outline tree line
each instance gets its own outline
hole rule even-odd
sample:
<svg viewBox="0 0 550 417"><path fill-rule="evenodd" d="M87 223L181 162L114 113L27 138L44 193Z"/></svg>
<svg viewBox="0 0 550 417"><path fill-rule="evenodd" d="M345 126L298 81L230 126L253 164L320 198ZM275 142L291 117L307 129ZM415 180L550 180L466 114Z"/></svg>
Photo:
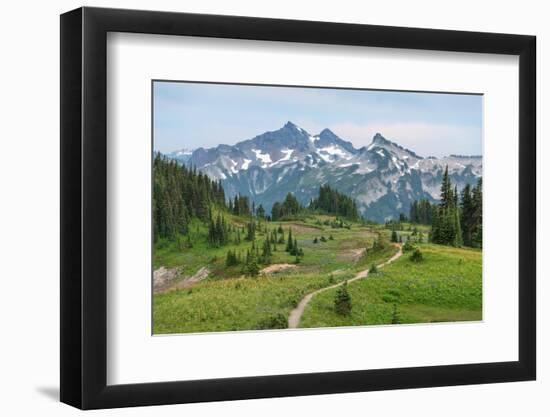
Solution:
<svg viewBox="0 0 550 417"><path fill-rule="evenodd" d="M200 219L208 225L208 243L213 246L223 246L228 242L231 228L223 217L223 213L230 213L238 216L277 221L294 219L309 212L331 214L350 220L356 220L360 218L355 200L326 185L320 186L318 198L312 199L307 208L303 207L292 192L287 193L284 200L273 204L271 216L267 215L265 208L260 204L257 208L254 202L250 202L249 197L238 194L227 200L221 181L212 180L194 167L188 167L157 153L153 162L153 222L155 243L160 237L175 240L180 235L188 235L190 221L194 218ZM219 212L215 218L212 213L214 207ZM250 235L253 231L247 229L246 234Z"/></svg>
<svg viewBox="0 0 550 417"><path fill-rule="evenodd" d="M427 225L431 225L433 220L433 212L437 206L432 204L429 200L425 199L416 200L411 204L409 212L409 219L411 223L422 224Z"/></svg>
<svg viewBox="0 0 550 417"><path fill-rule="evenodd" d="M299 214L304 211L304 207L301 205L293 194L289 192L286 196L283 202L275 202L272 207L271 216L271 220L275 221L295 218Z"/></svg>
<svg viewBox="0 0 550 417"><path fill-rule="evenodd" d="M354 199L332 188L328 184L320 186L319 191L319 196L311 201L308 207L310 210L319 211L323 213L337 215L352 220L357 220L359 216L357 205Z"/></svg>
<svg viewBox="0 0 550 417"><path fill-rule="evenodd" d="M430 240L434 243L457 246L468 246L482 248L482 178L478 179L477 184L472 188L468 183L459 195L456 185L453 188L448 172L448 167L446 167L441 184L440 202L432 212L432 229L430 235Z"/></svg>
<svg viewBox="0 0 550 417"><path fill-rule="evenodd" d="M212 204L225 208L225 193L220 181L213 181L208 176L193 168L184 166L157 153L154 158L153 165L153 224L155 241L159 238L167 238L174 239L179 234L187 234L190 220L194 217L207 221L211 215L210 211Z"/></svg>

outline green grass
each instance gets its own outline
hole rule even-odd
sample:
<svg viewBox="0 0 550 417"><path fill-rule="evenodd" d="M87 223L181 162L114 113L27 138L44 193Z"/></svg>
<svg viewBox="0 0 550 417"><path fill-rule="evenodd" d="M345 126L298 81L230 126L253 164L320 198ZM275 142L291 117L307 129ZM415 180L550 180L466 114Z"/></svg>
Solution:
<svg viewBox="0 0 550 417"><path fill-rule="evenodd" d="M420 245L424 258L424 262L416 263L409 261L410 253L406 253L394 263L387 265L376 274L371 275L366 279L353 282L347 286L353 303L351 316L343 317L335 313L334 306L335 290L326 291L315 296L306 308L299 327L325 327L390 324L395 304L400 323L414 323L482 320L482 260L481 251L427 244Z"/></svg>
<svg viewBox="0 0 550 417"><path fill-rule="evenodd" d="M284 251L289 228L305 255L293 270L266 277L243 278L240 266L226 268L225 263L227 251L232 250L243 254L251 247L251 243L243 239L238 245L233 242L221 248L213 248L208 245L206 239L207 228L196 220L190 227L193 244L191 248L177 242L163 241L155 243L153 267L181 267L180 280L192 275L203 266L207 266L211 272L208 278L189 289L171 291L153 296L154 334L238 330L247 330L272 327L274 323L281 323L304 295L314 290L354 276L355 266L360 262L362 248L371 247L380 230L354 223L350 228L334 228L316 223L335 218L328 216L311 216L302 221L268 222L268 228L272 230L282 226L285 233L285 244L277 244L277 251L273 252L270 264L294 263L296 258ZM242 218L228 215L227 220L235 225L245 223ZM264 232L256 232L256 245L261 245L265 238ZM326 238L326 242L319 241L322 235ZM313 243L316 236L319 242Z"/></svg>
<svg viewBox="0 0 550 417"><path fill-rule="evenodd" d="M398 247L392 244L387 244L382 249L374 251L375 250L368 250L358 261L354 266L354 270L359 271L370 268L373 264L377 266L381 264L390 258L397 253Z"/></svg>
<svg viewBox="0 0 550 417"><path fill-rule="evenodd" d="M277 229L281 224L285 233L285 244L277 244L277 251L273 253L271 263L294 263L295 258L284 251L289 229L292 229L293 235L297 240L300 247L304 250L305 254L300 264L300 269L305 273L317 272L325 273L344 268L350 267L356 260L356 250L370 246L377 235L372 229L355 223L350 230L344 228L338 229L314 224L316 216L304 222L295 221L266 223L270 229ZM191 239L193 243L193 248L186 248L187 237L180 237L181 245L174 241L162 240L156 243L154 248L153 267L157 270L161 265L167 268L178 267L182 269L181 277L190 276L204 266L208 266L212 273L210 279L216 279L235 278L241 275L238 268L226 269L225 264L226 255L228 250L238 251L244 256L246 250L251 248L251 242L246 241L243 236L240 244L231 243L220 248L210 247L206 241L207 227L202 223L195 220L190 227ZM226 215L229 221L236 225L243 225L243 219L236 216ZM266 237L263 232L256 232L256 245L261 245ZM313 243L313 238L326 237L327 242ZM327 240L331 234L335 240ZM317 216L324 219L329 216Z"/></svg>
<svg viewBox="0 0 550 417"><path fill-rule="evenodd" d="M307 293L329 285L333 282L351 278L351 274L335 274L331 280L330 275L308 274L288 274L279 277L239 278L203 282L189 289L175 290L153 296L153 334L224 331L264 329L272 327L271 323L279 321L286 326L289 313Z"/></svg>
<svg viewBox="0 0 550 417"><path fill-rule="evenodd" d="M211 248L206 241L207 227L196 219L190 226L192 247L186 246L187 238L183 237L178 242L164 240L155 243L153 263L155 269L164 266L168 268L178 267L182 270L179 280L192 275L205 265L210 271L208 278L188 289L173 290L153 296L153 332L157 334L264 329L285 327L290 312L305 295L315 290L352 277L359 271L367 269L373 264L379 265L394 255L398 248L389 244L381 250L361 253L362 249L371 248L375 239L380 235L387 240L391 231L381 226L352 223L349 228L333 228L323 222L335 219L330 216L314 215L300 220L266 223L271 231L281 225L285 232L285 244L278 244L270 264L287 263L294 264L296 258L284 251L289 227L305 254L296 268L266 277L243 278L240 266L226 268L225 261L227 250L238 251L243 255L252 243L243 239L238 245L233 242L221 248ZM334 313L334 298L336 290L329 290L314 296L301 319L300 327L316 327L387 324L391 322L395 304L400 323L481 320L481 251L426 244L420 244L425 260L420 263L410 262L408 252L395 262L382 268L379 273L349 284L349 290L352 300L352 314L347 318ZM247 219L226 214L227 221L234 225L244 225ZM261 245L265 238L264 232L256 232L256 245ZM430 228L420 225L419 229L427 236ZM405 223L403 236L410 234L409 225ZM327 242L320 242L321 236L326 238Z"/></svg>

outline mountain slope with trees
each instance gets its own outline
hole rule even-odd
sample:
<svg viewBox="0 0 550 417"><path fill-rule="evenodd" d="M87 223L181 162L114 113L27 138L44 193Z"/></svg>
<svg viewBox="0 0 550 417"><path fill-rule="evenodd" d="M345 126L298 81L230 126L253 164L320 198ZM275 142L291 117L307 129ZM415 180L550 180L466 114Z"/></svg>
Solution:
<svg viewBox="0 0 550 417"><path fill-rule="evenodd" d="M289 121L283 127L231 145L222 145L212 148L197 148L189 155L188 149L169 154L189 166L195 166L216 181L221 180L227 196L232 198L237 195L247 196L269 214L275 202L283 200L290 191L302 206L306 206L317 194L319 184L327 184L355 200L360 215L378 222L394 219L414 201L425 199L434 204L439 198L439 187L445 167L448 166L449 176L460 192L468 183L473 188L482 172L482 158L478 156L452 155L438 158L423 157L376 133L369 145L358 149L328 129L324 129L316 136Z"/></svg>

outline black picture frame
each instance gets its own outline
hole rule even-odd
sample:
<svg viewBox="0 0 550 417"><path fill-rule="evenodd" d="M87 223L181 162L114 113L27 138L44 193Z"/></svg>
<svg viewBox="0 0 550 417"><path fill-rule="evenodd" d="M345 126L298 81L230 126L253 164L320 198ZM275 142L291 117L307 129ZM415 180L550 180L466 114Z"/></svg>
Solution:
<svg viewBox="0 0 550 417"><path fill-rule="evenodd" d="M304 21L83 7L61 15L61 189L61 401L82 409L89 409L321 394L534 380L536 376L536 216L536 38L531 36ZM519 306L519 361L436 366L231 378L108 386L106 382L107 368L107 172L106 49L108 32L120 32L328 44L514 55L519 56Z"/></svg>

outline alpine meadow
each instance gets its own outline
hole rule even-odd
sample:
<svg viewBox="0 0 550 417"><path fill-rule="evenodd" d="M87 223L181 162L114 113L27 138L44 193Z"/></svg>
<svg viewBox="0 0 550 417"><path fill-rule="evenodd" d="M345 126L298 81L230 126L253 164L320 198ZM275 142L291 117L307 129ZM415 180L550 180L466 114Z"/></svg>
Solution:
<svg viewBox="0 0 550 417"><path fill-rule="evenodd" d="M482 321L483 184L482 179L482 96L478 95L157 81L153 85L154 139L152 191L153 255L152 334L165 334L449 322Z"/></svg>

